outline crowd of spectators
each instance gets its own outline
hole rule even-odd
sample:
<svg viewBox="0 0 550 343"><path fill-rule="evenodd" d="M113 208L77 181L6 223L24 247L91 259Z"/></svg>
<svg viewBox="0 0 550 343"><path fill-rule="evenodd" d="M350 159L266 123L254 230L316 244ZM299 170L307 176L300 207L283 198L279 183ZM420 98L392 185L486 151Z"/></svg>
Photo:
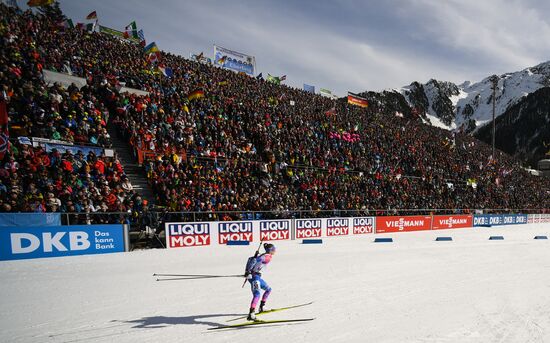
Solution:
<svg viewBox="0 0 550 343"><path fill-rule="evenodd" d="M467 135L447 131L423 124L419 117L397 116L391 104L373 100L367 109L348 104L344 99L335 100L163 52L159 62L173 70L173 76L169 78L159 73L140 45L103 34L75 29L60 29L59 19L28 13L16 14L2 5L2 72L0 79L5 90L14 94L10 98L10 123L32 131L28 134L52 137L55 132L63 139L107 145L106 125L114 125L136 151L148 151L142 165L156 197L155 202L170 211L309 211L313 213L338 210L367 212L377 210L394 212L401 209L517 209L550 208L550 180L532 176L510 157L500 153L492 159L487 145ZM114 162L106 175L91 173L96 190L86 192L94 207L102 207L106 198L114 194L121 203L105 203L107 210L125 210L136 197L119 185L124 175ZM69 72L86 78L89 85L79 90L45 86L39 77L42 68ZM72 173L61 172L58 165L52 164L48 179L71 183L85 180L87 173L82 171L73 181ZM148 91L149 95L122 94L117 90L121 84ZM21 180L27 172L4 184L9 194L15 184L30 188L30 184ZM32 156L12 153L3 161L5 166L11 158L33 160ZM189 100L187 95L196 90L204 92L204 98ZM31 202L17 210L34 210L38 205ZM35 179L34 185L42 189L51 185ZM72 209L65 199L61 199L63 212ZM75 210L74 200L78 192L70 197ZM53 194L57 199L65 192Z"/></svg>
<svg viewBox="0 0 550 343"><path fill-rule="evenodd" d="M55 56L55 47L41 38L54 34L53 20L34 15L29 11L17 14L13 8L0 5L0 43L2 50L0 57L0 81L1 95L7 106L11 143L0 164L0 212L43 212L98 213L138 211L140 206L134 203L142 201L134 191L118 159L107 157L103 154L96 155L93 151L86 155L81 151L76 154L49 149L44 146L33 146L29 138L18 143L17 137L36 137L49 139L53 142L105 148L111 146L111 139L107 131L109 111L100 88L94 86L92 81L80 88L73 84L65 88L58 84L46 84L41 73L50 54ZM73 217L72 223L100 223L113 220L112 215L85 215Z"/></svg>

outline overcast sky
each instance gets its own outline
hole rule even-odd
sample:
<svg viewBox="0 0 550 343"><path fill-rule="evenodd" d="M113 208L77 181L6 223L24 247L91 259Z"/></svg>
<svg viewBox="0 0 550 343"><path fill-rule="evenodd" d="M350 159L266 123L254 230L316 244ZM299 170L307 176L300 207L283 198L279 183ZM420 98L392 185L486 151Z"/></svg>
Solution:
<svg viewBox="0 0 550 343"><path fill-rule="evenodd" d="M298 87L305 83L332 90L342 97L348 91L378 90L401 87L415 81L425 82L432 78L460 83L466 80L478 81L489 75L520 70L550 59L550 0L447 0L313 1L239 1L123 0L100 0L88 1L60 0L63 11L76 22L82 21L89 12L97 10L100 24L121 30L134 19L144 31L147 42L155 41L160 49L186 56L203 51L207 56L212 57L214 44L255 56L258 73L287 76L287 84Z"/></svg>

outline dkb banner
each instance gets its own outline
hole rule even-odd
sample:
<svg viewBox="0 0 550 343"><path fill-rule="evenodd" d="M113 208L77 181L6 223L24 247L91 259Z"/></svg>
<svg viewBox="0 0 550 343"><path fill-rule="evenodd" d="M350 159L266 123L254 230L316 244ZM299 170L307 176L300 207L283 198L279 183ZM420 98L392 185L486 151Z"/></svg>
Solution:
<svg viewBox="0 0 550 343"><path fill-rule="evenodd" d="M125 251L124 228L120 223L115 225L85 225L63 226L39 227L10 227L0 228L0 260L9 260L26 259L93 254L101 254Z"/></svg>

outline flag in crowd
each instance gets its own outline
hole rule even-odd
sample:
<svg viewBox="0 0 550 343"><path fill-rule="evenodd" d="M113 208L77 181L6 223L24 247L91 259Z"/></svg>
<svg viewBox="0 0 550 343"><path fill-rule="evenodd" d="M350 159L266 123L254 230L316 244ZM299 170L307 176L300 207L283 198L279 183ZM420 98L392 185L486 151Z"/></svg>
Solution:
<svg viewBox="0 0 550 343"><path fill-rule="evenodd" d="M155 52L159 52L159 50L155 42L153 42L148 45L144 47L144 50L146 54L155 53Z"/></svg>
<svg viewBox="0 0 550 343"><path fill-rule="evenodd" d="M158 69L164 76L168 77L172 77L173 75L173 70L171 68L167 67L165 67L160 65L159 64Z"/></svg>
<svg viewBox="0 0 550 343"><path fill-rule="evenodd" d="M146 44L146 43L143 30L141 28L137 33L139 41L140 39L140 43L144 48Z"/></svg>
<svg viewBox="0 0 550 343"><path fill-rule="evenodd" d="M8 122L8 116L6 100L4 96L0 96L0 159L2 159L8 150L9 145Z"/></svg>
<svg viewBox="0 0 550 343"><path fill-rule="evenodd" d="M85 25L86 30L89 31L94 31L95 29L95 23L89 23Z"/></svg>
<svg viewBox="0 0 550 343"><path fill-rule="evenodd" d="M282 77L274 76L273 76L268 73L268 75L266 79L269 82L279 85L281 82L282 81L286 80L286 75L280 76Z"/></svg>
<svg viewBox="0 0 550 343"><path fill-rule="evenodd" d="M268 104L272 106L274 106L278 105L278 100L274 97L268 97Z"/></svg>
<svg viewBox="0 0 550 343"><path fill-rule="evenodd" d="M202 90L198 89L188 94L187 99L190 101L197 99L200 99L205 97L205 92Z"/></svg>
<svg viewBox="0 0 550 343"><path fill-rule="evenodd" d="M74 28L74 25L72 19L65 19L60 23L60 27L62 27L66 29L69 28Z"/></svg>
<svg viewBox="0 0 550 343"><path fill-rule="evenodd" d="M54 0L29 0L26 4L30 7L39 7L46 6L50 5L54 3Z"/></svg>
<svg viewBox="0 0 550 343"><path fill-rule="evenodd" d="M131 37L135 39L139 39L137 29L137 25L135 21L134 21L125 27L124 38L129 38Z"/></svg>
<svg viewBox="0 0 550 343"><path fill-rule="evenodd" d="M261 80L263 80L263 76L262 73L259 73L256 77L256 79Z"/></svg>
<svg viewBox="0 0 550 343"><path fill-rule="evenodd" d="M160 53L161 52L157 51L156 52L148 54L147 59L149 63L158 63L160 60Z"/></svg>
<svg viewBox="0 0 550 343"><path fill-rule="evenodd" d="M218 64L223 65L224 65L227 59L227 57L225 54L224 56L220 58L217 62Z"/></svg>
<svg viewBox="0 0 550 343"><path fill-rule="evenodd" d="M332 91L327 89L321 88L320 91L320 95L331 98L332 99L336 99L337 97L336 95L332 93Z"/></svg>
<svg viewBox="0 0 550 343"><path fill-rule="evenodd" d="M331 116L336 115L336 109L337 108L333 107L332 108L326 111L325 114L327 116Z"/></svg>
<svg viewBox="0 0 550 343"><path fill-rule="evenodd" d="M90 13L86 16L87 21L88 20L92 20L97 19L97 15L96 11L94 11Z"/></svg>
<svg viewBox="0 0 550 343"><path fill-rule="evenodd" d="M368 107L368 100L353 93L349 92L348 93L348 103L354 105L365 108Z"/></svg>
<svg viewBox="0 0 550 343"><path fill-rule="evenodd" d="M315 92L315 86L309 85L304 83L303 86L304 91L314 94Z"/></svg>

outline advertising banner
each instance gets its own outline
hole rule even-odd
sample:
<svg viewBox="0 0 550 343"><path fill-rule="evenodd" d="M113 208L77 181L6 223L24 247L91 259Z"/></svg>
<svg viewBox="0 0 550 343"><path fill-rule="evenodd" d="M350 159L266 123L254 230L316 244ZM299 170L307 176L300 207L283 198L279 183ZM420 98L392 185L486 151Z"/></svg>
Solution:
<svg viewBox="0 0 550 343"><path fill-rule="evenodd" d="M55 149L62 154L68 151L73 155L77 154L80 150L84 156L87 156L90 151L94 152L95 156L99 156L103 153L103 148L90 146L69 145L46 143L45 148L46 152L50 152Z"/></svg>
<svg viewBox="0 0 550 343"><path fill-rule="evenodd" d="M24 226L28 227L41 226L61 226L61 213L0 213L0 227L9 226Z"/></svg>
<svg viewBox="0 0 550 343"><path fill-rule="evenodd" d="M481 215L475 215L474 218L474 227L483 226L504 225L504 220L503 215L497 214L483 214Z"/></svg>
<svg viewBox="0 0 550 343"><path fill-rule="evenodd" d="M167 248L187 247L198 246L206 246L211 244L211 223L207 222L195 222L191 223L166 223L165 226L166 230L165 234L166 238L166 244Z"/></svg>
<svg viewBox="0 0 550 343"><path fill-rule="evenodd" d="M503 216L502 214L503 225L510 225L523 224L527 224L528 215L518 214L504 214Z"/></svg>
<svg viewBox="0 0 550 343"><path fill-rule="evenodd" d="M310 238L317 237L322 237L322 219L296 219L295 222L296 239Z"/></svg>
<svg viewBox="0 0 550 343"><path fill-rule="evenodd" d="M125 37L124 32L111 28L100 25L99 26L99 32L107 34L113 36L123 39L129 40L135 43L139 43L139 39L137 38L132 37L134 36Z"/></svg>
<svg viewBox="0 0 550 343"><path fill-rule="evenodd" d="M546 223L550 222L550 214L529 214L528 217L528 223Z"/></svg>
<svg viewBox="0 0 550 343"><path fill-rule="evenodd" d="M376 233L406 232L414 231L427 230L431 230L432 216L390 216L388 217L376 217Z"/></svg>
<svg viewBox="0 0 550 343"><path fill-rule="evenodd" d="M326 220L326 235L329 236L341 236L348 235L349 233L349 225L350 219L348 218L330 218Z"/></svg>
<svg viewBox="0 0 550 343"><path fill-rule="evenodd" d="M433 217L432 230L444 229L467 228L473 227L473 216L469 215L435 215Z"/></svg>
<svg viewBox="0 0 550 343"><path fill-rule="evenodd" d="M473 225L474 223L474 227L485 226L490 226L490 219L491 215L481 215L475 214L473 220L474 220Z"/></svg>
<svg viewBox="0 0 550 343"><path fill-rule="evenodd" d="M263 220L259 221L260 241L287 240L291 238L291 220Z"/></svg>
<svg viewBox="0 0 550 343"><path fill-rule="evenodd" d="M225 244L229 241L246 241L253 242L253 223L250 221L239 221L237 222L218 222L218 244Z"/></svg>
<svg viewBox="0 0 550 343"><path fill-rule="evenodd" d="M225 68L233 70L237 72L243 72L249 75L254 76L256 63L255 62L255 57L214 45L214 64Z"/></svg>
<svg viewBox="0 0 550 343"><path fill-rule="evenodd" d="M119 224L113 225L82 225L39 227L6 227L0 228L0 260L9 260L26 259L93 254L101 254L119 252L125 251L123 225Z"/></svg>
<svg viewBox="0 0 550 343"><path fill-rule="evenodd" d="M375 217L355 217L357 218L353 218L353 234L370 234L374 233L375 225Z"/></svg>

